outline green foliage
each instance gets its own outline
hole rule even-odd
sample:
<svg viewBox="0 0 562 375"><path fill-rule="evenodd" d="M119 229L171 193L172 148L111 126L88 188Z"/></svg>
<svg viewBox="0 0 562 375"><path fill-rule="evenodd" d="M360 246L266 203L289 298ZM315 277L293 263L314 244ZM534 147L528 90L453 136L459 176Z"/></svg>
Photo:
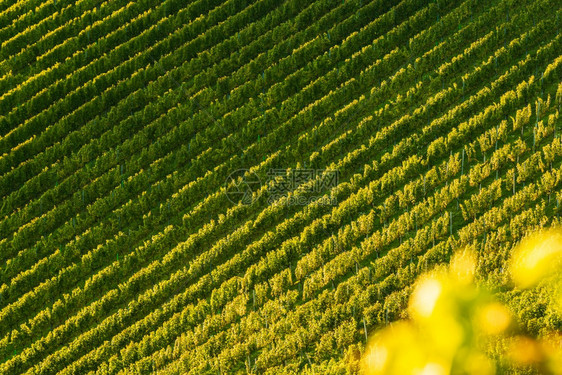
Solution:
<svg viewBox="0 0 562 375"><path fill-rule="evenodd" d="M562 148L560 134L561 73L560 3L556 1L401 1L365 0L273 1L200 1L27 1L0 4L0 307L0 373L227 373L355 373L370 330L404 317L411 286L419 274L449 260L452 248L471 246L483 255L478 266L483 278L502 287L509 250L529 229L559 221ZM304 189L291 190L274 205L268 203L265 183L251 205L231 204L224 181L232 171L245 168L264 178L271 169L308 168L338 170L340 184L312 193ZM530 291L505 297L533 303L521 312L533 333L560 325L555 315L542 308ZM334 204L293 205L291 200L332 197Z"/></svg>

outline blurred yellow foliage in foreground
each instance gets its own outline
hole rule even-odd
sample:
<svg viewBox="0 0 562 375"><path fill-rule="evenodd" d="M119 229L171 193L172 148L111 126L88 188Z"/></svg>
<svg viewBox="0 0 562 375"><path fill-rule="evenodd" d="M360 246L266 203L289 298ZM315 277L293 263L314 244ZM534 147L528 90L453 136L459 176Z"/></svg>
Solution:
<svg viewBox="0 0 562 375"><path fill-rule="evenodd" d="M520 245L516 248L512 257L510 267L514 283L521 288L528 288L536 286L540 281L556 272L560 267L560 262L562 259L562 231L558 229L551 229L549 231L538 233L523 240Z"/></svg>
<svg viewBox="0 0 562 375"><path fill-rule="evenodd" d="M475 284L474 279L477 262L477 255L467 249L456 253L448 267L442 266L418 278L410 297L408 309L410 320L394 323L374 334L369 342L362 359L362 370L363 374L430 375L453 374L497 374L501 368L500 363L509 363L510 368L521 366L532 367L535 372L550 374L562 374L562 353L558 333L553 333L552 337L539 340L514 334L515 323L512 315L506 306L495 300L491 292ZM559 294L562 279L559 275L562 246L562 232L558 228L537 233L527 238L514 250L510 263L510 271L515 286L522 289L533 287L545 279L552 287L553 303L562 308L562 299ZM502 348L501 358L494 358L487 353L490 345Z"/></svg>

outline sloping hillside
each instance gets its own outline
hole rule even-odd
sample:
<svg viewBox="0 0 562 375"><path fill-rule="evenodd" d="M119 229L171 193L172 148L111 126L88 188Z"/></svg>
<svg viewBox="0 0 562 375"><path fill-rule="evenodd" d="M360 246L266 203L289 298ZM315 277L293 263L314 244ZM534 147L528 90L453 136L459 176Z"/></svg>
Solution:
<svg viewBox="0 0 562 375"><path fill-rule="evenodd" d="M405 306L415 277L438 263L447 262L455 249L471 245L480 255L479 276L502 289L507 279L503 268L513 246L530 229L559 222L562 179L562 35L562 2L554 0L372 0L192 0L144 0L133 2L118 0L0 1L0 374L220 374L353 373L367 336L378 327L405 316ZM552 323L543 309L528 307L517 311L533 333Z"/></svg>

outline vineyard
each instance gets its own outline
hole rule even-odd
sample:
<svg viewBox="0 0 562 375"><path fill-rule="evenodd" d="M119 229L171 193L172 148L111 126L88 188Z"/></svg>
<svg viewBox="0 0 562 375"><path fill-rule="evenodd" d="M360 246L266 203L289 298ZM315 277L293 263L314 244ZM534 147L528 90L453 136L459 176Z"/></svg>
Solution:
<svg viewBox="0 0 562 375"><path fill-rule="evenodd" d="M530 230L558 224L562 207L562 2L555 0L222 0L143 0L132 2L117 0L2 0L0 12L0 374L341 374L358 372L358 361L372 332L408 315L406 308L415 278L432 267L448 262L456 248L472 248L478 255L477 278L493 287L512 308L526 331L535 335L562 327L560 316L542 305L540 292L511 290L505 266L513 248Z"/></svg>

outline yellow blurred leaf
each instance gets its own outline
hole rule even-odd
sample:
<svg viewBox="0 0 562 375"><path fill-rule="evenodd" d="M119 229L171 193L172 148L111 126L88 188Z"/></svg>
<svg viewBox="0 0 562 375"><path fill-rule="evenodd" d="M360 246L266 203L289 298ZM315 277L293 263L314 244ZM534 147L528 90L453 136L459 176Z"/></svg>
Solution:
<svg viewBox="0 0 562 375"><path fill-rule="evenodd" d="M441 282L435 278L427 278L418 283L410 299L410 311L412 315L424 318L428 318L432 313L442 290Z"/></svg>
<svg viewBox="0 0 562 375"><path fill-rule="evenodd" d="M479 352L472 352L467 358L465 362L465 367L464 369L466 374L475 375L495 375L496 369L494 363L487 357L483 354Z"/></svg>
<svg viewBox="0 0 562 375"><path fill-rule="evenodd" d="M500 303L496 302L492 302L482 307L478 312L478 323L483 332L490 335L495 335L503 333L509 326L511 322L511 315L508 309Z"/></svg>
<svg viewBox="0 0 562 375"><path fill-rule="evenodd" d="M442 365L438 363L433 362L431 363L427 363L425 367L420 371L419 372L415 372L415 374L420 375L445 375L448 373L446 368Z"/></svg>
<svg viewBox="0 0 562 375"><path fill-rule="evenodd" d="M558 229L552 229L547 231L534 234L523 240L519 246L515 249L511 263L511 272L513 280L518 287L525 288L529 288L537 285L540 280L553 273L560 266L560 257L562 253L562 232Z"/></svg>
<svg viewBox="0 0 562 375"><path fill-rule="evenodd" d="M522 366L531 365L543 361L543 354L539 343L533 339L528 337L522 336L518 336L514 337L509 346L508 355L513 362L517 364Z"/></svg>
<svg viewBox="0 0 562 375"><path fill-rule="evenodd" d="M380 331L371 339L363 357L362 368L364 374L373 375L380 374L393 375L414 374L422 369L428 360L428 352L426 347L424 347L420 334L416 327L408 322L403 321L392 324L381 331Z"/></svg>

